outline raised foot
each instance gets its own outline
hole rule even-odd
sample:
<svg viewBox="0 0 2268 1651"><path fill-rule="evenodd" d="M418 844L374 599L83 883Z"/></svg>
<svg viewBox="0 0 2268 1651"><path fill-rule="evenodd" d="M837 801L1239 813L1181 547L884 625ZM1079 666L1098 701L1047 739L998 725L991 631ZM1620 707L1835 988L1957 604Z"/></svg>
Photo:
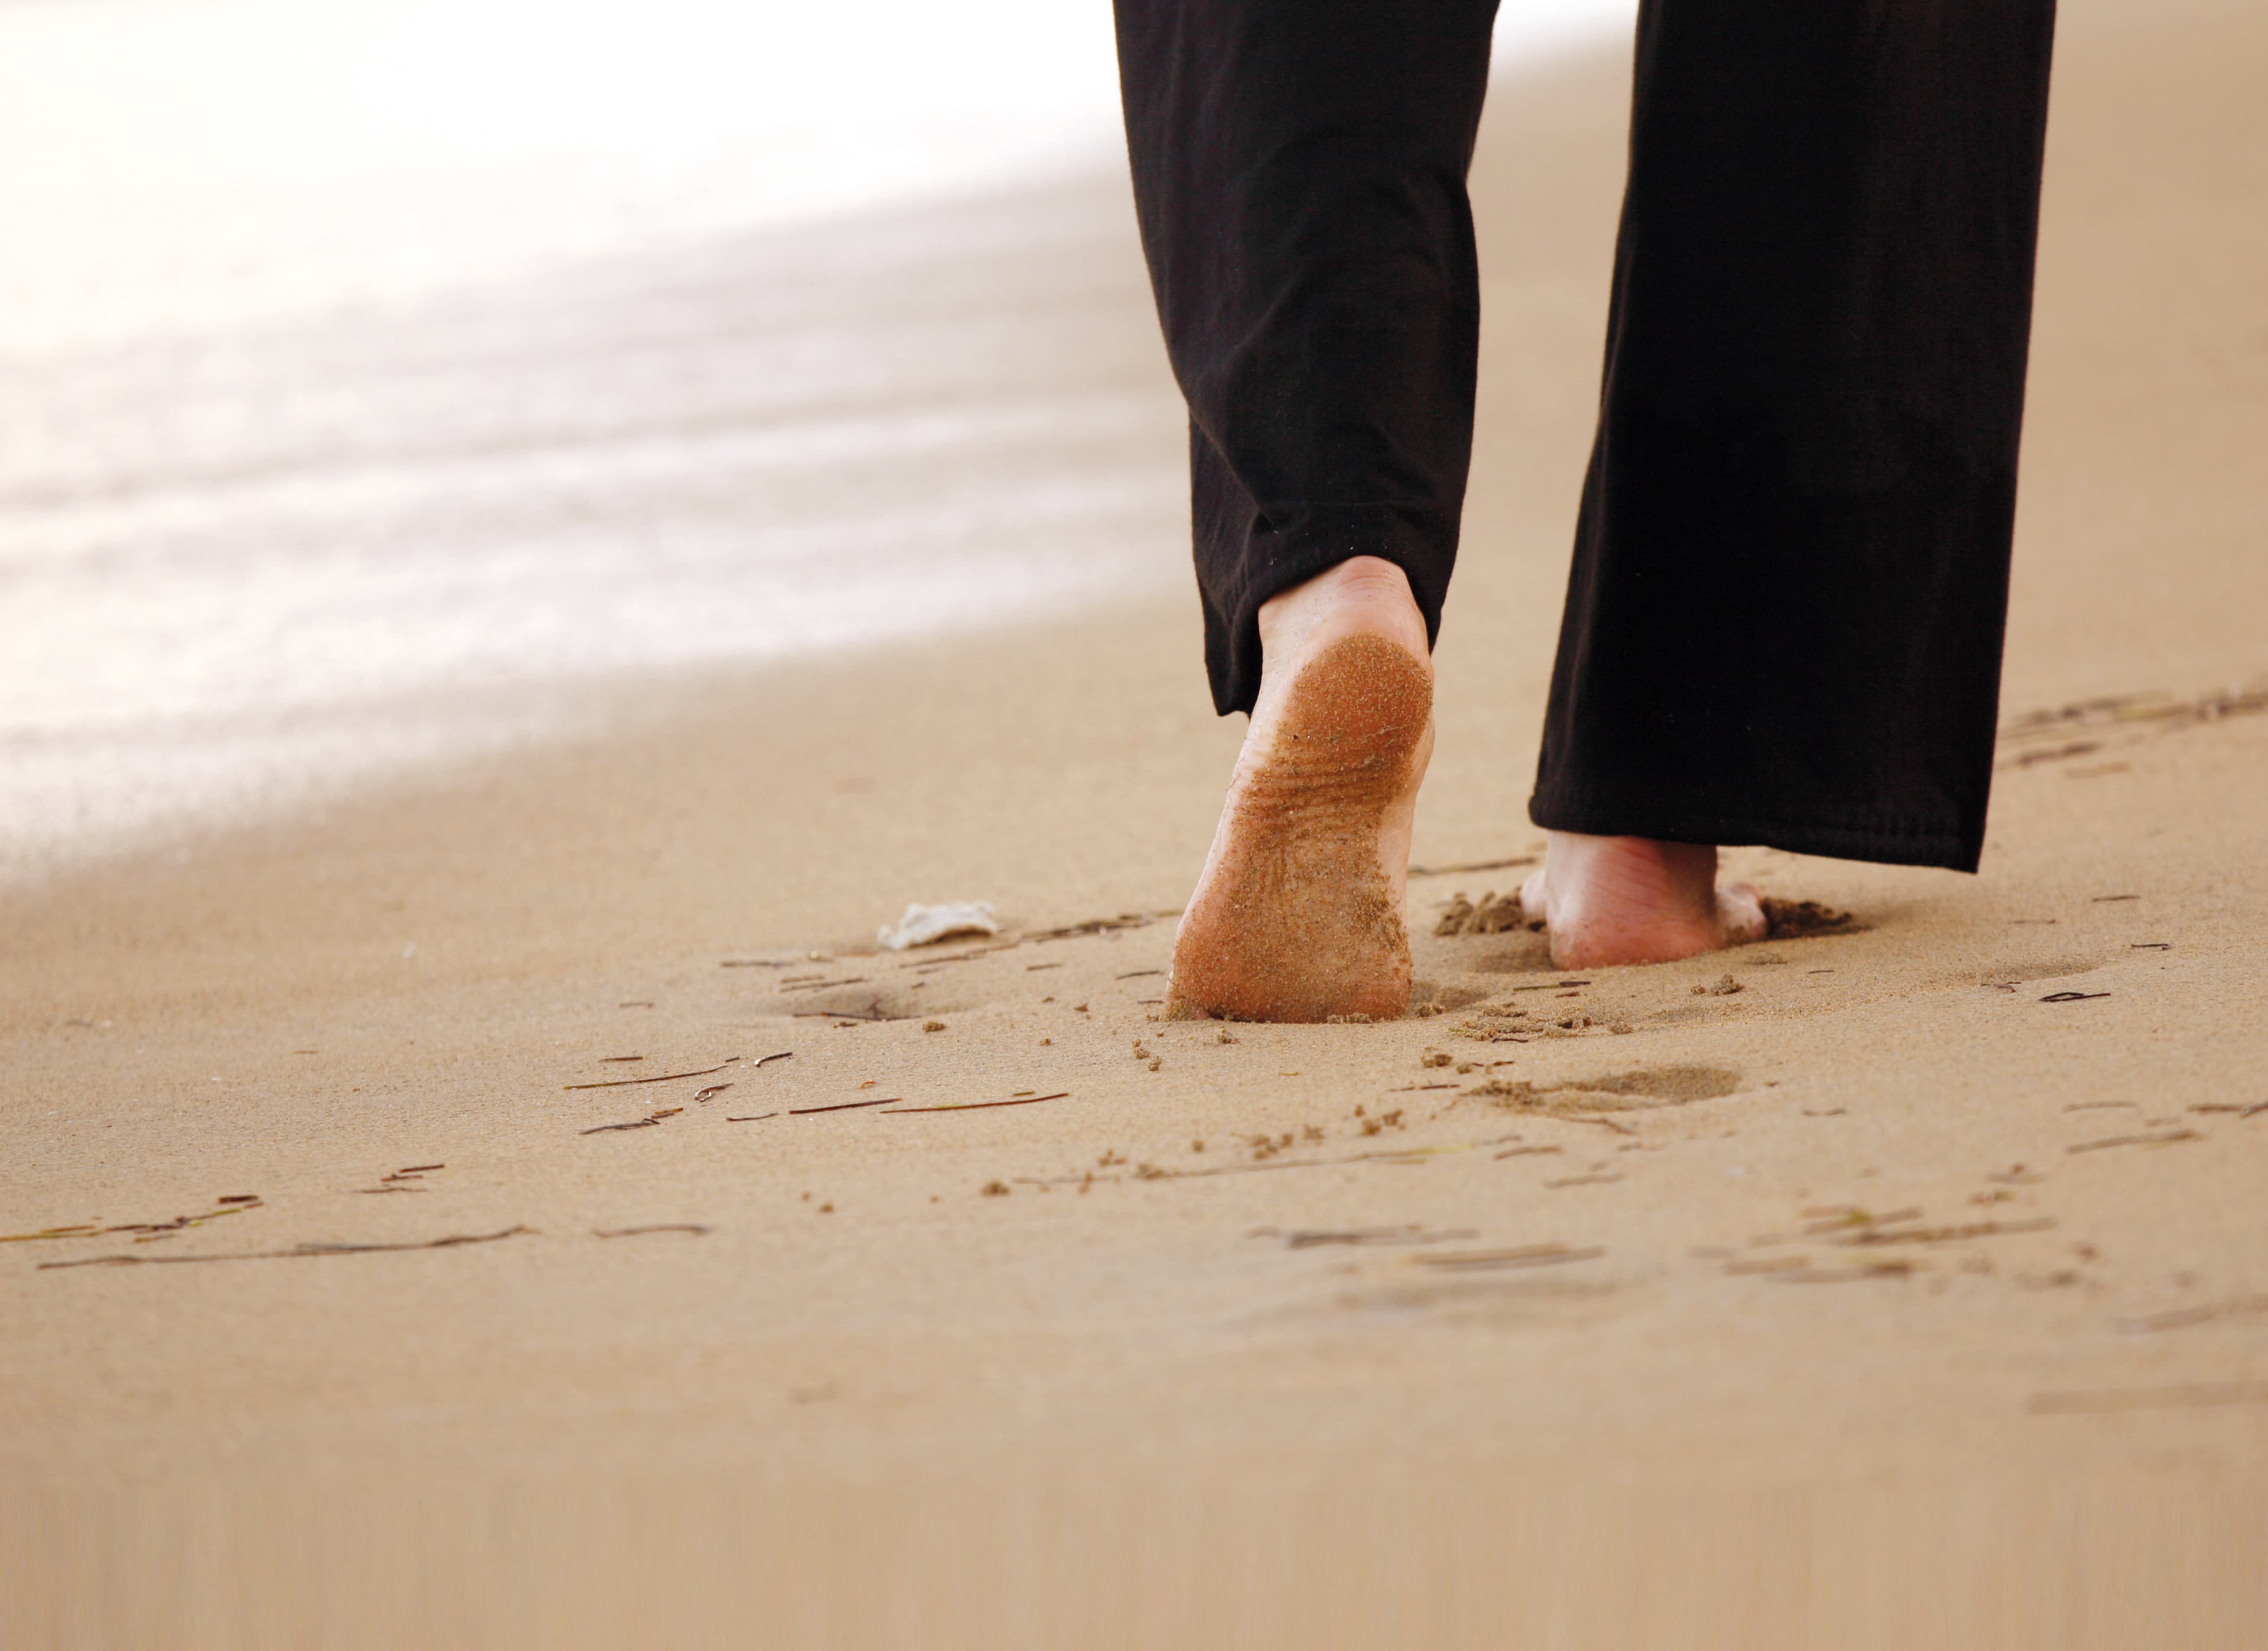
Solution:
<svg viewBox="0 0 2268 1651"><path fill-rule="evenodd" d="M1279 701L1266 693L1233 779L1210 860L1178 931L1166 1015L1312 1022L1343 1015L1395 1018L1406 1009L1411 988L1410 951L1403 910L1410 814L1431 744L1432 673L1426 661L1383 637L1358 631L1323 644L1295 668Z"/></svg>
<svg viewBox="0 0 2268 1651"><path fill-rule="evenodd" d="M1550 834L1545 865L1521 889L1524 914L1549 927L1552 963L1562 969L1668 962L1764 938L1769 926L1757 890L1747 884L1717 886L1715 846L1554 831Z"/></svg>

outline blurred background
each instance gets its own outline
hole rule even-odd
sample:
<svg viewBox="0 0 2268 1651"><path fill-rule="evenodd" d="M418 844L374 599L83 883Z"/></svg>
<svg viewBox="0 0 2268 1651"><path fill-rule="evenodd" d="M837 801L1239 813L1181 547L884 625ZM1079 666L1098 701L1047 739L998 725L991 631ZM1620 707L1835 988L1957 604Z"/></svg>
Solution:
<svg viewBox="0 0 2268 1651"><path fill-rule="evenodd" d="M1138 325L1108 6L1032 0L834 8L692 1L0 0L0 879L19 880L199 823L313 800L359 777L554 733L607 701L555 691L685 667L847 645L1099 600L1184 579L1181 431L1160 350ZM1499 67L1594 45L1629 29L1634 0L1512 0L1498 26ZM1091 371L1017 375L1036 350L1101 332Z"/></svg>

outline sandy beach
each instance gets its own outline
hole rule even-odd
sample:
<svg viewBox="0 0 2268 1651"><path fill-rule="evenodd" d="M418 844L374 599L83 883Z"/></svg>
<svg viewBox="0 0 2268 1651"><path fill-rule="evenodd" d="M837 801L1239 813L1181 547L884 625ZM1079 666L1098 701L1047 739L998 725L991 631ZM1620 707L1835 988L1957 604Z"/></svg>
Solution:
<svg viewBox="0 0 2268 1651"><path fill-rule="evenodd" d="M2238 0L2069 0L2058 49L1999 775L1981 876L1730 851L1734 873L1849 921L1683 964L1564 975L1530 932L1434 933L1451 902L1515 888L1542 841L1524 815L1596 384L1626 114L1626 54L1500 81L1473 177L1486 287L1478 444L1410 889L1420 1012L1393 1024L1292 1027L1159 1022L1163 970L1241 732L1206 703L1174 476L1183 443L1121 176L1102 175L594 271L566 309L582 328L713 320L718 351L865 329L889 370L834 390L815 366L767 415L781 422L948 409L947 436L809 483L810 510L1047 484L1004 569L1052 551L1102 571L1000 623L779 660L488 688L438 712L548 731L7 888L0 896L0 1643L17 1647L323 1645L2241 1647L2268 1632L2268 113L2257 93L2268 15ZM873 938L909 902L990 900L1001 934L892 954ZM1049 543L1059 523L1101 519L1108 542Z"/></svg>

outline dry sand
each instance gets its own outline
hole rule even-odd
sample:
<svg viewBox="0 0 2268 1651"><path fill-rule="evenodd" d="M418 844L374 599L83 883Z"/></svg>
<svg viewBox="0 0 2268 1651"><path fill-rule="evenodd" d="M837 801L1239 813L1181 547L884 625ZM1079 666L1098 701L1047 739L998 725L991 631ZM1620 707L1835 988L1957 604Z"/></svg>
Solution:
<svg viewBox="0 0 2268 1651"><path fill-rule="evenodd" d="M1419 995L1447 1013L1376 1026L1219 1028L1152 1021L1172 925L1204 850L1238 730L1207 713L1189 599L1042 628L616 692L608 735L490 763L10 897L0 1194L6 1230L211 1220L0 1246L0 1640L22 1647L481 1644L2239 1646L2268 1625L2268 1042L2259 938L2268 925L2268 475L2264 16L2252 0L2070 4L2058 72L2000 779L1980 878L1735 851L1736 873L1854 912L1859 928L1677 965L1560 977L1527 932L1432 937L1436 903L1515 885L1517 866L1412 875ZM1469 542L1440 652L1440 739L1417 829L1420 867L1519 859L1537 844L1522 814L1594 387L1617 179L1622 65L1601 60L1500 90L1476 170L1489 318ZM1109 379L1154 396L1160 452L1180 440L1118 182L999 201L876 321L998 288L992 394ZM1012 919L998 944L876 956L869 936L906 901L976 897Z"/></svg>

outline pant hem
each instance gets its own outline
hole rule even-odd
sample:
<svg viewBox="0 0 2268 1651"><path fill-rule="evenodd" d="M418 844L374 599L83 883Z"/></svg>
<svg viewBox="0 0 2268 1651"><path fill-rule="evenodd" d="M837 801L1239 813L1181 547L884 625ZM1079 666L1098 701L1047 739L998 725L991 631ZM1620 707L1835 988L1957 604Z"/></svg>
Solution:
<svg viewBox="0 0 2268 1651"><path fill-rule="evenodd" d="M1539 828L1600 836L1629 836L1726 846L1768 846L1799 854L1885 864L1938 867L1974 873L1981 859L1982 841L1967 834L1943 829L1773 822L1742 816L1594 807L1565 804L1538 792L1529 800L1529 818Z"/></svg>
<svg viewBox="0 0 2268 1651"><path fill-rule="evenodd" d="M1447 527L1423 520L1428 512L1405 506L1352 505L1310 506L1302 509L1278 542L1258 556L1247 553L1234 585L1219 593L1225 600L1208 617L1207 660L1216 707L1222 716L1253 709L1261 678L1262 655L1256 612L1267 601L1356 556L1370 555L1402 568L1426 626L1429 647L1437 638L1456 537L1454 516Z"/></svg>

